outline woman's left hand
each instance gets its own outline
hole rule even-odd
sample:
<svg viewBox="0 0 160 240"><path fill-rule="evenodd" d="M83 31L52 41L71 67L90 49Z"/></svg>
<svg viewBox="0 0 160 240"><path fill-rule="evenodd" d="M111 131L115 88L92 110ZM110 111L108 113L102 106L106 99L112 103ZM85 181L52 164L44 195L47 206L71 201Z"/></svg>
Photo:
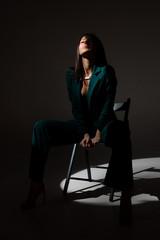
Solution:
<svg viewBox="0 0 160 240"><path fill-rule="evenodd" d="M99 137L95 136L95 137L91 139L92 145L93 146L94 146L99 143L100 139Z"/></svg>
<svg viewBox="0 0 160 240"><path fill-rule="evenodd" d="M101 135L101 132L97 129L95 137L91 139L92 145L93 147L97 144L99 143Z"/></svg>

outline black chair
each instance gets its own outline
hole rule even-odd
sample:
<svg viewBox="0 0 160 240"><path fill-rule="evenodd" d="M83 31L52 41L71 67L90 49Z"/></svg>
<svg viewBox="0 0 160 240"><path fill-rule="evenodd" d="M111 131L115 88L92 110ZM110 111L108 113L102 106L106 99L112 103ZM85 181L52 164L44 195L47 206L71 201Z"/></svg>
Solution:
<svg viewBox="0 0 160 240"><path fill-rule="evenodd" d="M72 172L73 164L76 151L77 147L78 144L76 142L73 146L71 157L69 165L66 179L63 191L63 194L66 195L68 189L69 183L70 180L72 179L76 180L80 180L94 182L103 182L102 180L98 180L92 179L91 172L91 168L89 160L89 154L87 149L83 150L85 151L85 157L87 169L87 172L88 178L73 177L71 176ZM125 102L114 103L114 107L113 108L115 112L119 111L123 111L123 119L124 123L128 125L128 116L130 105L130 103L131 101L129 97ZM109 201L113 202L113 200L115 189L111 188ZM105 167L106 169L108 168L106 167Z"/></svg>

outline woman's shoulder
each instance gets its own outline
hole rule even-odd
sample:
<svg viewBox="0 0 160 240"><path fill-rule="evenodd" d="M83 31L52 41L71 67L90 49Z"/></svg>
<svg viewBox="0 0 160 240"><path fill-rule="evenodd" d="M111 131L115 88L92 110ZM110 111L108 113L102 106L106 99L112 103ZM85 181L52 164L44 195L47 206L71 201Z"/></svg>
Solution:
<svg viewBox="0 0 160 240"><path fill-rule="evenodd" d="M76 68L72 67L68 67L66 70L66 75L69 75L74 76L75 72L74 69Z"/></svg>
<svg viewBox="0 0 160 240"><path fill-rule="evenodd" d="M70 67L66 69L66 78L67 82L72 82L73 80L74 78L75 80L75 74L74 67Z"/></svg>
<svg viewBox="0 0 160 240"><path fill-rule="evenodd" d="M108 64L103 66L102 65L101 70L105 73L115 73L115 71L114 67Z"/></svg>
<svg viewBox="0 0 160 240"><path fill-rule="evenodd" d="M114 66L112 66L108 64L108 65L103 66L101 69L101 73L104 78L103 77L104 81L106 81L107 84L113 84L117 85L117 80L115 71L113 67Z"/></svg>
<svg viewBox="0 0 160 240"><path fill-rule="evenodd" d="M111 77L115 76L115 70L114 69L111 65L107 64L102 66L101 66L97 68L96 68L95 72L99 74L99 76L104 77L105 80L107 77L107 79Z"/></svg>

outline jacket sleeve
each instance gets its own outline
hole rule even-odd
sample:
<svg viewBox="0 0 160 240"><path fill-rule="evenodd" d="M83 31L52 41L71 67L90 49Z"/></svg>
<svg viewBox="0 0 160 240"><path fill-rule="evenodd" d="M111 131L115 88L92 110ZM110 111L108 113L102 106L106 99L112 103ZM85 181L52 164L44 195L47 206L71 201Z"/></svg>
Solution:
<svg viewBox="0 0 160 240"><path fill-rule="evenodd" d="M114 119L116 118L113 109L115 99L116 91L117 81L114 69L113 68L109 66L109 68L106 72L105 76L105 99L104 104L100 113L99 118L96 125L97 125L97 130L98 128L101 132L106 125L108 123Z"/></svg>
<svg viewBox="0 0 160 240"><path fill-rule="evenodd" d="M77 122L79 126L79 129L83 134L88 132L88 127L86 122L84 118L84 117L80 103L77 103L77 99L76 99L74 94L73 92L74 90L73 81L75 81L74 77L74 73L72 69L70 67L68 70L67 68L66 75L67 87L69 99L72 105L72 114L74 118Z"/></svg>

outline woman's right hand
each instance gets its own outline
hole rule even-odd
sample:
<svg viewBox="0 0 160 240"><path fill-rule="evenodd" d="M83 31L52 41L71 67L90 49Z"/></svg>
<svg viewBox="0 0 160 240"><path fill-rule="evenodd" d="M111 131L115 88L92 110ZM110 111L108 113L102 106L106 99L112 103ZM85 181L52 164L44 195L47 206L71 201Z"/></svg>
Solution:
<svg viewBox="0 0 160 240"><path fill-rule="evenodd" d="M92 146L92 142L90 137L88 133L87 133L83 135L85 136L84 137L80 143L80 145L84 148L91 148Z"/></svg>

